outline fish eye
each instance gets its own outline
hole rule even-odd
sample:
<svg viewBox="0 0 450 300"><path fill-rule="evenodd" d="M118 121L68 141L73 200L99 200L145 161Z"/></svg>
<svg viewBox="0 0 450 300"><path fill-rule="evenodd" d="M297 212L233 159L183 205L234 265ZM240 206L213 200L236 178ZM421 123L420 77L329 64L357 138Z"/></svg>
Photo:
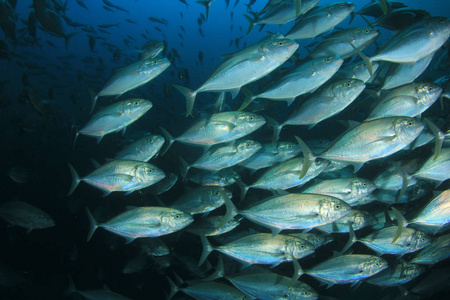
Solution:
<svg viewBox="0 0 450 300"><path fill-rule="evenodd" d="M340 7L344 7L344 4L342 3L341 2Z"/></svg>
<svg viewBox="0 0 450 300"><path fill-rule="evenodd" d="M340 204L336 204L335 207L335 209L340 209Z"/></svg>
<svg viewBox="0 0 450 300"><path fill-rule="evenodd" d="M366 186L366 183L364 182L363 181L362 186Z"/></svg>
<svg viewBox="0 0 450 300"><path fill-rule="evenodd" d="M376 266L380 266L380 262L376 262L375 264Z"/></svg>
<svg viewBox="0 0 450 300"><path fill-rule="evenodd" d="M412 126L413 124L412 120L411 122L410 120L408 123L408 126Z"/></svg>
<svg viewBox="0 0 450 300"><path fill-rule="evenodd" d="M365 29L364 33L365 31L365 33L369 33L369 29Z"/></svg>
<svg viewBox="0 0 450 300"><path fill-rule="evenodd" d="M180 214L176 214L175 217L176 221L177 220L181 218L181 215Z"/></svg>
<svg viewBox="0 0 450 300"><path fill-rule="evenodd" d="M134 105L138 105L138 101L134 101L133 104Z"/></svg>
<svg viewBox="0 0 450 300"><path fill-rule="evenodd" d="M294 146L291 145L288 145L287 148L290 149Z"/></svg>
<svg viewBox="0 0 450 300"><path fill-rule="evenodd" d="M306 246L302 244L298 247L301 249L304 249L305 247Z"/></svg>
<svg viewBox="0 0 450 300"><path fill-rule="evenodd" d="M330 59L329 57L325 59L325 63L326 61L327 63L331 61L331 57Z"/></svg>
<svg viewBox="0 0 450 300"><path fill-rule="evenodd" d="M285 43L282 41L278 41L278 45L281 46Z"/></svg>
<svg viewBox="0 0 450 300"><path fill-rule="evenodd" d="M346 85L347 87L351 87L351 83L349 81Z"/></svg>
<svg viewBox="0 0 450 300"><path fill-rule="evenodd" d="M254 118L253 116L249 116L249 120L251 121L255 119Z"/></svg>
<svg viewBox="0 0 450 300"><path fill-rule="evenodd" d="M303 291L301 294L304 296L307 296L311 293L307 291Z"/></svg>
<svg viewBox="0 0 450 300"><path fill-rule="evenodd" d="M150 168L149 168L145 171L149 174L153 173L153 170Z"/></svg>
<svg viewBox="0 0 450 300"><path fill-rule="evenodd" d="M249 143L245 143L245 146L248 147L251 145Z"/></svg>
<svg viewBox="0 0 450 300"><path fill-rule="evenodd" d="M431 91L433 90L433 87L429 86L431 87L428 87L428 90Z"/></svg>
<svg viewBox="0 0 450 300"><path fill-rule="evenodd" d="M217 191L216 190L215 195L220 195L220 193L221 192Z"/></svg>

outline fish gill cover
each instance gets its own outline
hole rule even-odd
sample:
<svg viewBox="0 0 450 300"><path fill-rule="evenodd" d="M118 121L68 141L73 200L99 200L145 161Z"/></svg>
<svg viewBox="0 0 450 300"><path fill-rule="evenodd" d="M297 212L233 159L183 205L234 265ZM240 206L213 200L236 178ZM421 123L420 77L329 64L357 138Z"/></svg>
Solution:
<svg viewBox="0 0 450 300"><path fill-rule="evenodd" d="M0 0L0 95L3 171L0 207L0 299L328 299L395 299L403 296L413 299L441 299L450 289L448 224L450 219L449 71L450 2L446 1L406 1L255 0L134 0L36 0L30 1Z"/></svg>

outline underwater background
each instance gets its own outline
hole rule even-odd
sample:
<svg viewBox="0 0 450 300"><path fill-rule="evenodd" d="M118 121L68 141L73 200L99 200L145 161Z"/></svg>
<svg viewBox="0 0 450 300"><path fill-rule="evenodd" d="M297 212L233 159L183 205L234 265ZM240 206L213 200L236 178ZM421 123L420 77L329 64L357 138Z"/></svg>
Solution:
<svg viewBox="0 0 450 300"><path fill-rule="evenodd" d="M168 255L149 257L132 273L122 272L126 263L141 253L134 242L126 245L123 238L101 229L97 230L90 241L86 241L90 224L84 207L90 208L96 220L106 221L132 207L170 205L186 191L185 186L196 187L195 183L182 180L180 156L190 163L202 155L202 148L175 143L166 154L153 158L150 162L166 173L176 174L179 178L171 189L157 196L149 187L126 195L117 191L105 197L96 189L82 182L71 196L67 196L73 179L67 163L72 164L80 175L86 175L94 169L91 158L103 164L126 145L149 133L161 134L160 126L177 137L204 115L210 114L217 93L207 92L199 94L195 103L193 117L186 117L186 99L171 85L176 84L193 88L201 86L227 55L257 43L271 33L287 34L294 22L280 26L267 24L260 32L257 25L247 34L249 23L244 14L261 11L268 1L222 0L211 1L207 19L205 7L195 1L119 0L104 1L96 0L46 0L60 19L64 36L53 33L29 14L34 10L33 1L2 1L2 7L14 8L11 16L3 8L0 14L2 24L9 24L0 33L0 114L2 171L1 202L17 200L26 202L48 213L54 219L55 227L30 231L0 220L0 299L82 299L78 293L65 293L71 279L79 291L99 289L106 285L114 292L133 299L165 299L171 290L166 278L180 276L186 282L206 277L213 272L218 261L216 253L211 254L207 265L197 266L202 250L202 244L198 236L183 230L161 237L171 251ZM76 134L91 117L92 94L88 91L99 92L115 71L138 61L142 46L150 40L163 41L164 49L160 56L169 58L171 65L155 79L118 97L113 96L99 97L97 106L102 107L121 100L138 97L152 101L153 107L141 118L127 128L125 133L108 134L98 144L95 139L81 135L74 141ZM346 130L337 120L364 121L371 107L365 102L359 106L355 105L308 130L307 126L288 126L281 132L280 139L295 142L296 135L306 141L316 139L334 139ZM401 296L398 287L380 287L364 283L356 288L345 285L336 285L328 289L312 277L305 275L300 280L310 285L325 299L394 299ZM395 155L368 163L358 173L358 177L372 179L389 165L405 157L427 159L434 149L432 144L409 152ZM348 239L347 234L333 234L334 241L299 262L305 270L333 256L333 251L342 249ZM450 17L450 2L445 0L416 1L404 0L406 7L425 10L433 16ZM438 100L423 115L433 120L443 131L448 130L450 106L445 97L442 108ZM277 103L269 107L250 106L245 110L284 121L293 109L285 103ZM444 54L446 62L433 62L416 82L433 81L449 75L450 66L448 54ZM448 281L430 295L408 294L407 299L441 299L448 296L449 287ZM301 63L313 48L318 38L298 40L299 47L295 55ZM450 271L447 260L429 267L421 277L404 285L409 290L435 269ZM417 201L403 204L404 210L416 212L433 198L433 190ZM244 100L243 91L234 99L226 92L224 111L236 111ZM265 126L251 135L256 141L271 142L272 128ZM350 25L348 17L335 28L342 29L368 24L357 14ZM270 232L243 219L236 231ZM292 263L285 263L267 271L292 277ZM235 169L248 185L263 172L252 173L247 170ZM233 203L239 207L248 206L239 202L240 188L235 184L228 187L233 193ZM380 27L381 34L376 43L383 45L392 35L390 30ZM384 203L372 203L366 210L376 212L389 208ZM353 247L353 253L374 254L360 243ZM251 197L260 200L270 196L271 192L257 190ZM371 0L354 0L355 13ZM373 44L362 52L372 55L380 48ZM239 273L240 265L227 260L233 272ZM450 187L447 179L436 191L444 191ZM211 243L218 246L232 240L232 232L227 233L231 239ZM173 298L191 299L179 291ZM324 6L337 1L320 0L319 6ZM223 215L226 209L222 206L215 214ZM295 63L289 60L283 67L288 68ZM251 90L259 90L254 82ZM358 236L368 235L370 229ZM449 53L446 43L443 52Z"/></svg>

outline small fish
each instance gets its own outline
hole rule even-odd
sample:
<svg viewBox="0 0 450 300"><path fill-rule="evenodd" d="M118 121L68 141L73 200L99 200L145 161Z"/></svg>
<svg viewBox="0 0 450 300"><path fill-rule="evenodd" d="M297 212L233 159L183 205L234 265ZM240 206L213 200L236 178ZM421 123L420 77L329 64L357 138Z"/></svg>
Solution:
<svg viewBox="0 0 450 300"><path fill-rule="evenodd" d="M157 155L159 151L162 147L165 141L163 137L159 135L149 135L136 141L125 148L116 155L115 159L122 160L133 160L146 162Z"/></svg>
<svg viewBox="0 0 450 300"><path fill-rule="evenodd" d="M149 100L135 98L137 99L129 99L117 102L106 107L105 107L91 117L85 126L76 133L74 144L79 134L81 134L97 138L97 142L100 142L103 137L107 134L121 131L144 115L147 111L151 109L153 105Z"/></svg>
<svg viewBox="0 0 450 300"><path fill-rule="evenodd" d="M383 271L379 273L374 276L367 279L366 282L376 285L381 286L397 286L401 284L404 284L416 278L426 271L425 267L414 263L400 263L389 267Z"/></svg>
<svg viewBox="0 0 450 300"><path fill-rule="evenodd" d="M409 262L416 264L422 264L431 265L443 260L447 259L450 255L450 250L449 252L450 244L450 234L446 234L441 236L436 239L429 245L420 251L415 258L414 258Z"/></svg>
<svg viewBox="0 0 450 300"><path fill-rule="evenodd" d="M170 66L170 62L166 57L161 59L150 59L142 60L120 69L107 81L102 89L95 95L91 110L92 112L95 107L96 102L99 96L119 96L129 91L147 83L158 76Z"/></svg>
<svg viewBox="0 0 450 300"><path fill-rule="evenodd" d="M173 203L169 207L180 210L187 213L193 214L206 213L211 211L225 204L225 199L229 199L232 195L230 191L222 187L197 187L199 188L192 189L186 192Z"/></svg>
<svg viewBox="0 0 450 300"><path fill-rule="evenodd" d="M26 229L30 232L36 229L43 229L50 228L55 226L55 222L53 218L47 213L36 207L28 203L17 200L10 201L4 202L0 205L0 217L8 223L13 226L18 226Z"/></svg>
<svg viewBox="0 0 450 300"><path fill-rule="evenodd" d="M152 237L157 237L169 234L180 230L192 223L193 219L191 215L174 209L162 207L138 207L124 212L104 223L97 223L87 207L86 210L90 223L90 229L87 240L88 242L96 230L96 229L100 227L125 238L128 244L137 238Z"/></svg>
<svg viewBox="0 0 450 300"><path fill-rule="evenodd" d="M72 185L67 195L71 195L81 181L83 181L103 191L105 197L114 191L123 191L128 194L132 192L149 186L161 180L165 177L165 173L156 167L148 163L135 161L123 160L115 160L101 166L86 176L80 178L74 168L69 163L69 168L71 172L73 179Z"/></svg>

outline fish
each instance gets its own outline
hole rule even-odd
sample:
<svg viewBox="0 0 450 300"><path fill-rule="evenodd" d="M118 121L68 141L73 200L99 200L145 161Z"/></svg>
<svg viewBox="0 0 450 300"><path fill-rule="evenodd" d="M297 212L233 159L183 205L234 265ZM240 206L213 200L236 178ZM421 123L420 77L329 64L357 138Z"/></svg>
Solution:
<svg viewBox="0 0 450 300"><path fill-rule="evenodd" d="M149 135L140 139L129 145L118 153L115 157L115 159L122 160L133 160L146 162L156 156L164 144L165 141L163 137L159 135Z"/></svg>
<svg viewBox="0 0 450 300"><path fill-rule="evenodd" d="M363 178L354 177L356 178L341 178L337 179L325 180L306 189L301 193L306 193L319 194L331 196L342 200L352 206L358 203L359 199L368 195L376 189L374 182Z"/></svg>
<svg viewBox="0 0 450 300"><path fill-rule="evenodd" d="M282 196L275 196L262 201L262 202L248 209L242 210L238 210L234 208L234 214L238 214L251 221L257 224L270 229L274 237L283 230L290 229L304 229L313 228L333 222L343 217L351 212L351 208L348 204L341 200L330 196L314 194L298 193L295 193Z"/></svg>
<svg viewBox="0 0 450 300"><path fill-rule="evenodd" d="M349 227L349 223L352 224L352 229L357 230L376 225L378 221L373 215L368 212L360 210L353 209L350 213L331 223L317 227L318 230L323 231L327 233L345 233L350 231Z"/></svg>
<svg viewBox="0 0 450 300"><path fill-rule="evenodd" d="M414 263L399 263L389 267L381 272L367 279L366 282L379 286L395 286L406 283L416 278L426 271L425 267Z"/></svg>
<svg viewBox="0 0 450 300"><path fill-rule="evenodd" d="M394 238L399 227L400 226L391 226L376 231L363 238L358 239L355 235L350 223L350 235L348 243L343 248L342 252L344 252L352 246L355 242L359 241L374 251L379 255L386 254L392 254L402 256L408 253L412 253L422 249L429 245L432 240L430 236L421 231L409 228L402 231L400 236L395 241Z"/></svg>
<svg viewBox="0 0 450 300"><path fill-rule="evenodd" d="M284 37L295 39L304 39L313 38L323 33L332 29L350 15L350 13L354 10L355 6L352 2L341 2L339 3L334 3L318 8L299 20L287 33Z"/></svg>
<svg viewBox="0 0 450 300"><path fill-rule="evenodd" d="M208 147L217 144L234 141L251 133L263 126L266 122L263 117L253 113L231 111L212 114L210 117L201 119L189 128L181 135L175 138L170 135L164 128L160 128L162 131L168 145L163 152L164 154L175 140L176 141L189 145L204 146Z"/></svg>
<svg viewBox="0 0 450 300"><path fill-rule="evenodd" d="M341 162L345 162L354 166L354 171L357 172L362 166L366 162L379 158L388 156L401 150L415 140L424 128L424 126L422 122L410 117L389 117L365 122L347 132L325 151L317 156L326 159Z"/></svg>
<svg viewBox="0 0 450 300"><path fill-rule="evenodd" d="M442 227L450 222L450 215L447 210L448 204L450 201L450 190L446 190L441 193L430 201L416 216L415 218L408 222L398 210L394 206L392 209L397 217L398 223L398 230L393 239L394 243L403 233L406 227L411 224L415 224L433 227L438 229L437 231Z"/></svg>
<svg viewBox="0 0 450 300"><path fill-rule="evenodd" d="M273 273L252 273L250 274L240 274L232 276L226 276L226 279L232 283L237 288L257 299L314 299L318 299L319 295L314 289L307 284L300 281L296 281L292 282L291 278L290 278Z"/></svg>
<svg viewBox="0 0 450 300"><path fill-rule="evenodd" d="M412 174L413 177L428 180L435 182L439 185L446 180L450 178L448 173L450 162L450 148L443 148L440 152L436 158L435 154L434 154L426 160L426 161L417 171Z"/></svg>
<svg viewBox="0 0 450 300"><path fill-rule="evenodd" d="M145 162L126 160L115 160L101 166L86 176L80 178L71 164L68 164L70 170L73 178L72 184L67 196L71 195L81 181L83 181L103 191L105 196L106 196L115 191L123 191L129 194L137 190L142 189L160 181L165 177L165 173L153 165Z"/></svg>
<svg viewBox="0 0 450 300"><path fill-rule="evenodd" d="M308 125L308 129L312 128L320 122L329 118L341 112L347 107L362 93L366 86L363 81L356 79L345 79L343 80L338 80L326 85L317 93L313 94L310 98L303 102L299 108L293 112L285 122L279 125L274 125L274 140L277 140L282 128L287 125Z"/></svg>
<svg viewBox="0 0 450 300"><path fill-rule="evenodd" d="M275 143L270 143L262 144L261 149L252 156L239 164L239 165L254 171L264 168L273 166L277 163L286 161L297 156L301 152L301 148L298 144L291 142L277 142Z"/></svg>
<svg viewBox="0 0 450 300"><path fill-rule="evenodd" d="M328 57L333 56L338 56L344 59L348 58L356 54L355 49L349 44L351 43L360 51L368 47L376 41L381 34L379 30L368 27L356 27L352 28L336 31L326 36L325 39L320 42L308 56L310 58Z"/></svg>
<svg viewBox="0 0 450 300"><path fill-rule="evenodd" d="M450 244L450 234L446 234L437 238L429 245L420 251L410 262L414 264L420 264L431 265L443 260L447 259L450 255L450 250L449 252Z"/></svg>
<svg viewBox="0 0 450 300"><path fill-rule="evenodd" d="M210 252L215 250L232 258L237 260L242 263L244 268L254 264L267 264L274 267L284 262L298 259L312 254L315 250L311 244L304 240L291 236L281 235L271 236L271 234L261 233L250 235L241 238L222 246L214 247L209 243L206 237L202 237L203 251L198 265L203 264Z"/></svg>
<svg viewBox="0 0 450 300"><path fill-rule="evenodd" d="M223 187L206 186L204 187L199 187L192 189L188 190L180 197L173 202L170 207L193 215L194 214L207 213L225 204L225 199L231 198L232 196L231 192Z"/></svg>
<svg viewBox="0 0 450 300"><path fill-rule="evenodd" d="M225 284L212 281L203 282L199 282L195 284L184 287L178 287L172 280L167 277L171 290L170 294L167 299L172 299L175 294L180 291L196 299L226 299L235 300L246 299L246 297L243 293L236 289L230 286Z"/></svg>
<svg viewBox="0 0 450 300"><path fill-rule="evenodd" d="M89 241L96 230L99 227L125 238L127 243L129 243L138 238L153 237L157 237L169 234L179 230L187 226L194 221L190 214L184 213L178 210L164 207L137 207L124 212L104 223L97 223L87 207L86 210L90 223L90 232L89 230L87 241Z"/></svg>
<svg viewBox="0 0 450 300"><path fill-rule="evenodd" d="M193 224L186 229L188 231L192 233L196 234L200 236L217 236L229 232L235 228L240 224L240 221L235 218L232 218L223 224L223 216L209 216L201 219L200 220L196 220ZM222 224L222 226L218 226Z"/></svg>
<svg viewBox="0 0 450 300"><path fill-rule="evenodd" d="M254 99L261 98L277 101L285 101L289 107L298 96L314 91L328 80L338 71L344 60L336 56L331 57L321 58L310 60L291 70L279 78L275 80L257 95L253 95L249 89L243 88L246 98L239 109L240 110L244 110Z"/></svg>
<svg viewBox="0 0 450 300"><path fill-rule="evenodd" d="M145 84L155 78L167 69L171 63L166 57L161 59L148 59L139 61L125 67L117 70L113 76L111 76L104 86L94 97L91 112L92 112L95 107L98 97L103 96L119 96L129 91Z"/></svg>
<svg viewBox="0 0 450 300"><path fill-rule="evenodd" d="M180 158L182 163L182 173L184 179L186 177L188 171L191 167L212 171L218 171L225 168L231 167L240 163L249 158L259 151L262 147L260 143L252 140L239 140L234 142L230 145L221 147L213 150L209 150L193 163L188 165L184 160Z"/></svg>
<svg viewBox="0 0 450 300"><path fill-rule="evenodd" d="M377 103L365 121L396 116L405 116L412 117L419 116L434 103L438 99L442 92L442 88L434 83L409 83L407 84L392 90Z"/></svg>
<svg viewBox="0 0 450 300"><path fill-rule="evenodd" d="M388 267L388 264L386 260L377 256L360 254L350 254L348 255L343 255L331 258L315 266L311 269L304 271L304 273L313 277L324 283L326 283L328 288L336 284L345 284L350 283L353 285L360 281L371 277L379 273Z"/></svg>
<svg viewBox="0 0 450 300"><path fill-rule="evenodd" d="M198 88L195 91L179 85L173 86L184 95L187 101L186 116L191 115L197 93L208 91L216 91L214 92L231 91L233 98L238 94L241 87L263 77L271 72L289 59L299 46L295 41L284 38L269 38L234 53L221 63L205 82Z"/></svg>
<svg viewBox="0 0 450 300"><path fill-rule="evenodd" d="M105 135L114 132L118 132L124 129L144 115L147 111L151 109L153 105L149 100L137 98L120 101L105 107L92 116L85 126L78 131L75 136L74 145L79 134L81 134L97 138L97 142L100 142Z"/></svg>
<svg viewBox="0 0 450 300"><path fill-rule="evenodd" d="M382 49L373 56L369 58L364 55L362 57L366 63L371 74L373 74L371 67L372 62L377 61L386 61L398 63L413 63L435 52L447 41L450 36L450 21L443 17L432 17L420 22L416 23L411 26L404 29L385 43ZM360 55L362 54L358 49Z"/></svg>
<svg viewBox="0 0 450 300"><path fill-rule="evenodd" d="M50 228L56 225L54 220L49 214L37 207L26 202L18 200L13 200L11 201L7 201L0 204L0 218L1 218L8 223L13 226L18 226L27 229L28 234L33 230Z"/></svg>

